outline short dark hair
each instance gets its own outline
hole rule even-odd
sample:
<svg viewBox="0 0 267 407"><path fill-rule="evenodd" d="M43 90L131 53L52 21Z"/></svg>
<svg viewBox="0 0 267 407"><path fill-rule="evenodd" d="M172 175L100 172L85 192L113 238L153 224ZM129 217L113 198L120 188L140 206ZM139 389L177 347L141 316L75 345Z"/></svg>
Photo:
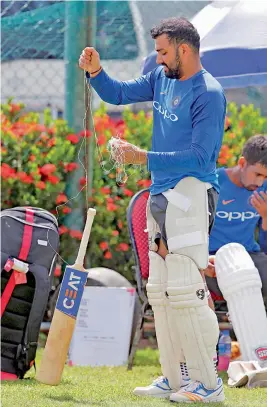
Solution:
<svg viewBox="0 0 267 407"><path fill-rule="evenodd" d="M151 35L154 40L161 35L166 34L171 42L177 42L183 41L192 47L195 51L199 52L200 44L200 37L195 27L185 18L181 17L177 18L177 17L170 18L162 20L159 25L156 26L151 29Z"/></svg>
<svg viewBox="0 0 267 407"><path fill-rule="evenodd" d="M262 166L267 167L267 135L256 135L252 137L248 139L248 140L243 147L242 155L250 165L259 164L264 165Z"/></svg>

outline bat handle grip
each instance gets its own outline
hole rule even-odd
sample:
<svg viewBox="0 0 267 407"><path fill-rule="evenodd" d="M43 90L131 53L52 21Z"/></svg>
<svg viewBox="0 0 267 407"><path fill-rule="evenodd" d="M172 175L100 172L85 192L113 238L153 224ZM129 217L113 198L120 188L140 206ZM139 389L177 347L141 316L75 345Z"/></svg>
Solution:
<svg viewBox="0 0 267 407"><path fill-rule="evenodd" d="M85 227L83 233L82 238L77 257L75 264L83 266L84 262L84 259L87 248L89 238L94 217L96 213L96 210L92 208L89 208L87 213L87 217Z"/></svg>

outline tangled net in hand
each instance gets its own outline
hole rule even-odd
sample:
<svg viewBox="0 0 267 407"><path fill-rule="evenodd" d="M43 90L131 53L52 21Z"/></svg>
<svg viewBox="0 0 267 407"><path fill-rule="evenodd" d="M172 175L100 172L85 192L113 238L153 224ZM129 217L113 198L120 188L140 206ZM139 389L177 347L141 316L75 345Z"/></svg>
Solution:
<svg viewBox="0 0 267 407"><path fill-rule="evenodd" d="M113 163L113 165L116 169L116 182L119 184L124 184L128 181L129 176L126 171L126 166L124 158L125 156L125 152L127 155L127 147L125 147L126 144L127 146L127 142L117 137L112 137L109 141L107 147L108 152L109 151L110 155L110 159ZM135 170L137 167L140 168L142 167L139 165L131 165L130 163L131 167ZM129 152L133 153L134 152L132 148L129 148ZM124 148L121 147L124 143Z"/></svg>

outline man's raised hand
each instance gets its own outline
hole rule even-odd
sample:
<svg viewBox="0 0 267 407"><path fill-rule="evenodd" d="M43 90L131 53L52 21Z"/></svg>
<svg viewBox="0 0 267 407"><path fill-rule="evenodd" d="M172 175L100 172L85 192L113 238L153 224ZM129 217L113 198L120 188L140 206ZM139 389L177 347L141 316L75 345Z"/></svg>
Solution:
<svg viewBox="0 0 267 407"><path fill-rule="evenodd" d="M100 59L99 53L92 47L86 47L82 52L79 59L79 67L93 75L93 76L98 74L101 70Z"/></svg>

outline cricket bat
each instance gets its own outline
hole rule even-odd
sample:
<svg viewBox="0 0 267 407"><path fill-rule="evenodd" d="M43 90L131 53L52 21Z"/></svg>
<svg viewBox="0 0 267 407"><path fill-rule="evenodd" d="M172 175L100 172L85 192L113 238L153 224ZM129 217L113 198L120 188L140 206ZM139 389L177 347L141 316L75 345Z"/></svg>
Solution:
<svg viewBox="0 0 267 407"><path fill-rule="evenodd" d="M50 385L57 385L60 383L69 348L73 333L80 304L84 288L87 278L87 272L83 266L86 251L93 221L96 213L95 209L90 208L87 213L87 218L77 258L73 266L67 266L64 274L55 310L46 344L41 362L40 367L37 371L37 380L42 383Z"/></svg>

